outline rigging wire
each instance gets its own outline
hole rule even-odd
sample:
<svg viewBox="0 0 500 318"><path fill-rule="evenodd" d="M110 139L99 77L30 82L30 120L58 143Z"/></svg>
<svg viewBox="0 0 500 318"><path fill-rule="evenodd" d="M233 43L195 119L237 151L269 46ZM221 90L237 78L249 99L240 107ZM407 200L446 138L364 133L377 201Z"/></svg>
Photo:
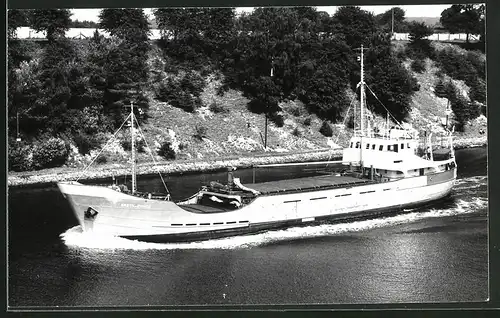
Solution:
<svg viewBox="0 0 500 318"><path fill-rule="evenodd" d="M117 133L121 130L124 125L128 120L131 116L131 114L129 114L121 125L106 144L101 150L93 159L86 168L82 171L82 175L75 180L77 181L81 179L81 178L84 174L90 167L99 156L113 140L115 140Z"/></svg>
<svg viewBox="0 0 500 318"><path fill-rule="evenodd" d="M379 99L367 84L366 86L372 94L377 100L384 108L387 112L389 114L399 127L406 131L402 126L400 123L392 114ZM406 133L411 137L408 132Z"/></svg>
<svg viewBox="0 0 500 318"><path fill-rule="evenodd" d="M355 93L352 98L351 101L351 102L344 118L343 125L344 127L345 125L345 123L348 117L349 112L352 106L356 96L357 88L359 87L356 87ZM341 131L339 131L335 140L335 144L337 144ZM331 160L332 152L327 160L329 161ZM328 167L328 163L327 162L326 167Z"/></svg>
<svg viewBox="0 0 500 318"><path fill-rule="evenodd" d="M155 167L157 171L160 176L162 182L168 194L169 193L170 193L166 184L161 173L158 168L156 161L153 156L151 148L150 148L148 143L137 120L138 119L134 116L135 121L137 124L138 129L147 147L150 151L149 152L153 161Z"/></svg>

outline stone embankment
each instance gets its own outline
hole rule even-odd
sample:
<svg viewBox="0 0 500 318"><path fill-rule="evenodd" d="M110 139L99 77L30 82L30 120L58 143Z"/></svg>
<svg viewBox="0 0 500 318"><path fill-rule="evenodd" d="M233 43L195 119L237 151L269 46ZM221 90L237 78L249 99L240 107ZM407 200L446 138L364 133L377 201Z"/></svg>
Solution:
<svg viewBox="0 0 500 318"><path fill-rule="evenodd" d="M329 149L321 149L319 150L296 153L289 153L257 154L259 155L237 158L220 158L209 160L177 160L169 162L161 162L156 165L150 164L142 164L138 165L136 171L137 175L145 175L158 173L167 174L194 173L222 170L228 167L243 168L248 168L256 165L298 162L306 162L332 160L338 159L341 155L342 151L339 149L335 150ZM78 179L83 180L88 180L106 178L130 174L130 166L114 165L91 166L88 170L73 168L60 168L26 172L15 172L9 173L8 180L8 186L14 186L44 184Z"/></svg>
<svg viewBox="0 0 500 318"><path fill-rule="evenodd" d="M161 162L156 165L150 164L141 164L137 166L137 175L143 175L154 174L160 172L163 174L170 174L191 173L215 171L224 169L228 167L243 168L248 168L256 165L298 162L306 162L330 160L339 160L342 155L342 149L321 149L317 150L298 153L266 153L238 158L220 158L208 160L177 160L169 162ZM26 172L10 172L8 178L8 186L14 186L44 184L77 179L84 180L107 178L114 176L121 176L130 174L130 167L122 165L111 165L93 166L87 170L75 168L60 168ZM482 137L457 138L453 141L455 149L487 146L487 136L481 136Z"/></svg>

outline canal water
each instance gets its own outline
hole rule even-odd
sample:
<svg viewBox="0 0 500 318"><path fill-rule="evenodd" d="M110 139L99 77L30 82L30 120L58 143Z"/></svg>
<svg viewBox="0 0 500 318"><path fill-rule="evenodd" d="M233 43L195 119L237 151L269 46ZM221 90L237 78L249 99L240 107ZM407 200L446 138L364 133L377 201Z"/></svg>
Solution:
<svg viewBox="0 0 500 318"><path fill-rule="evenodd" d="M152 307L195 305L247 305L360 304L472 302L488 299L487 163L486 148L457 150L458 179L451 196L429 206L375 219L297 227L204 242L165 244L138 242L120 238L83 233L65 200L55 187L9 189L8 208L8 304L11 309ZM174 199L181 199L195 192L204 183L214 180L225 181L225 172L167 177L166 181ZM257 173L257 182L300 174L296 167ZM139 182L139 188L146 191L161 191L163 186L159 178L149 177ZM251 170L237 170L234 175L249 184L253 178Z"/></svg>

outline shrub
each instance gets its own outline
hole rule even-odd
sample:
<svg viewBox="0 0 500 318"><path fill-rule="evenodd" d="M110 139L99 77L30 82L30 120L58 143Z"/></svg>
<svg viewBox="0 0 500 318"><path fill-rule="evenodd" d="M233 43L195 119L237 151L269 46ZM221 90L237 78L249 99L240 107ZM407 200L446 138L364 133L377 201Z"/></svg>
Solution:
<svg viewBox="0 0 500 318"><path fill-rule="evenodd" d="M167 160L173 160L176 158L176 154L174 150L172 149L171 144L170 142L165 142L160 148L158 151L158 155L159 155Z"/></svg>
<svg viewBox="0 0 500 318"><path fill-rule="evenodd" d="M352 115L350 116L349 117L347 123L347 127L351 129L354 129L354 116Z"/></svg>
<svg viewBox="0 0 500 318"><path fill-rule="evenodd" d="M195 128L195 132L194 137L200 141L207 137L207 131L206 127L205 127L201 125L197 125Z"/></svg>
<svg viewBox="0 0 500 318"><path fill-rule="evenodd" d="M175 78L170 77L158 86L155 93L157 99L161 101L170 103L174 107L180 108L188 112L194 112L194 110L202 105L200 95L205 85L205 80L200 75L192 71Z"/></svg>
<svg viewBox="0 0 500 318"><path fill-rule="evenodd" d="M295 137L300 137L301 135L301 133L299 129L297 128L299 127L295 127L293 131L292 130L292 135L297 136Z"/></svg>
<svg viewBox="0 0 500 318"><path fill-rule="evenodd" d="M289 110L290 114L291 114L296 117L300 116L301 114L301 109L297 106L295 107L293 107L289 108Z"/></svg>
<svg viewBox="0 0 500 318"><path fill-rule="evenodd" d="M436 84L434 88L434 92L437 97L443 98L447 96L446 91L446 87L443 78L440 78Z"/></svg>
<svg viewBox="0 0 500 318"><path fill-rule="evenodd" d="M311 125L311 121L312 121L311 117L307 117L304 121L304 125L309 126Z"/></svg>
<svg viewBox="0 0 500 318"><path fill-rule="evenodd" d="M187 148L187 147L184 143L180 143L178 146L179 150L181 150L181 151Z"/></svg>
<svg viewBox="0 0 500 318"><path fill-rule="evenodd" d="M423 73L426 69L426 64L424 60L422 59L415 59L411 64L411 69L416 72L419 73Z"/></svg>
<svg viewBox="0 0 500 318"><path fill-rule="evenodd" d="M108 162L108 159L106 155L101 154L96 160L96 163L99 164L104 164Z"/></svg>
<svg viewBox="0 0 500 318"><path fill-rule="evenodd" d="M486 84L480 80L476 78L471 84L470 87L470 91L469 96L471 100L484 104L486 103Z"/></svg>
<svg viewBox="0 0 500 318"><path fill-rule="evenodd" d="M69 146L65 141L59 138L54 137L50 137L47 139L41 139L35 142L33 152L33 168L38 169L49 168L61 166L65 163L68 157L70 151Z"/></svg>
<svg viewBox="0 0 500 318"><path fill-rule="evenodd" d="M142 139L138 139L140 140L137 140L134 146L137 152L138 151L140 153L144 153L145 151L146 145L144 140ZM130 139L125 139L120 142L120 143L124 150L127 151L131 151L132 148L131 141Z"/></svg>
<svg viewBox="0 0 500 318"><path fill-rule="evenodd" d="M8 155L8 167L9 171L28 171L32 169L33 147L25 142L24 141L18 142L14 140L9 140Z"/></svg>
<svg viewBox="0 0 500 318"><path fill-rule="evenodd" d="M227 113L230 111L222 105L215 101L211 103L209 107L210 110L215 113Z"/></svg>
<svg viewBox="0 0 500 318"><path fill-rule="evenodd" d="M82 132L78 132L74 137L74 141L78 149L79 153L84 155L87 154L93 149L99 148L101 144L99 139L94 135L87 134Z"/></svg>
<svg viewBox="0 0 500 318"><path fill-rule="evenodd" d="M282 115L276 112L269 114L269 119L273 122L279 127L283 127L284 125L284 119Z"/></svg>
<svg viewBox="0 0 500 318"><path fill-rule="evenodd" d="M319 131L322 134L327 137L332 137L333 135L333 131L330 125L325 121L323 121L322 125Z"/></svg>

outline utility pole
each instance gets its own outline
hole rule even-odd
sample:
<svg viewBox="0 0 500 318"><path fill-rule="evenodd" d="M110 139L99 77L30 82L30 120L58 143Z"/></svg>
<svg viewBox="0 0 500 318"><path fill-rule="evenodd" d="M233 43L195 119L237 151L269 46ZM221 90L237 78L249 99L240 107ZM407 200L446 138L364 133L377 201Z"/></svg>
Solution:
<svg viewBox="0 0 500 318"><path fill-rule="evenodd" d="M267 138L268 120L268 111L266 111L265 114L265 139L264 144L266 150L267 148ZM271 66L270 75L271 81L274 75L273 64L273 59L271 59Z"/></svg>
<svg viewBox="0 0 500 318"><path fill-rule="evenodd" d="M17 125L16 123L17 136L16 141L19 142L21 141L19 130L19 112L17 111L16 119Z"/></svg>
<svg viewBox="0 0 500 318"><path fill-rule="evenodd" d="M391 26L392 24L391 31L391 37L394 37L394 8L391 9L392 15L392 21Z"/></svg>

